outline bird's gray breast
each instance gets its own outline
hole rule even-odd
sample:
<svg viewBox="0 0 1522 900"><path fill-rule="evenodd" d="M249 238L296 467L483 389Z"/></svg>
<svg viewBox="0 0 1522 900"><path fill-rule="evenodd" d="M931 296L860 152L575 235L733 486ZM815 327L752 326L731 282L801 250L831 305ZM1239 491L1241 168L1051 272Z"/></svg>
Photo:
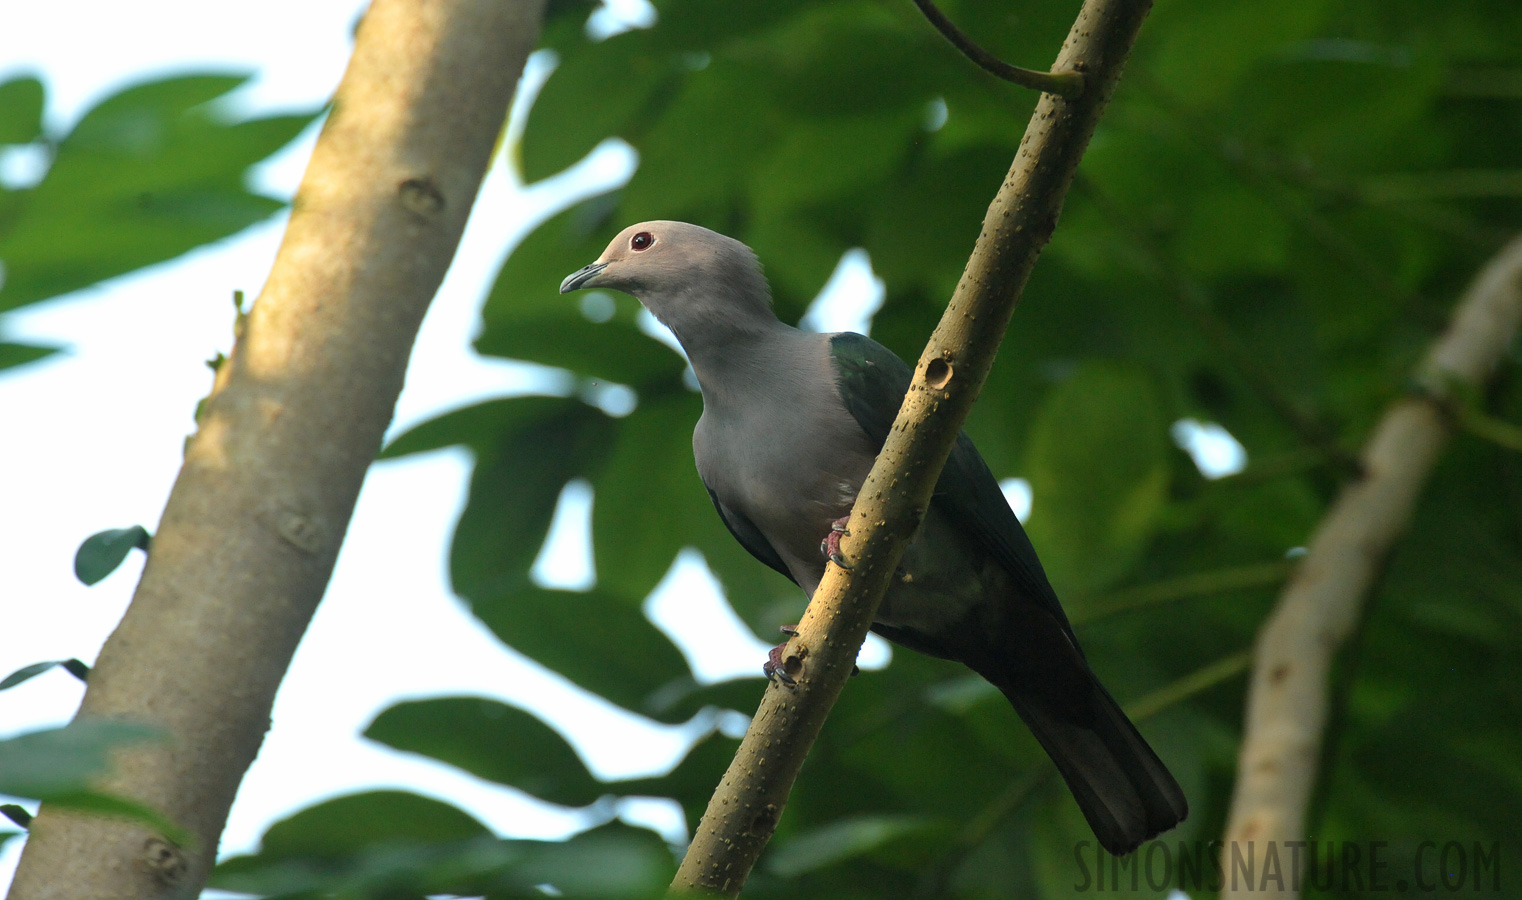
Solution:
<svg viewBox="0 0 1522 900"><path fill-rule="evenodd" d="M741 403L732 395L717 395L705 386L705 408L694 434L694 457L704 482L726 508L746 517L766 538L804 589L811 593L823 574L825 559L819 547L832 522L848 513L877 453L841 401L827 342L816 341L751 373Z"/></svg>

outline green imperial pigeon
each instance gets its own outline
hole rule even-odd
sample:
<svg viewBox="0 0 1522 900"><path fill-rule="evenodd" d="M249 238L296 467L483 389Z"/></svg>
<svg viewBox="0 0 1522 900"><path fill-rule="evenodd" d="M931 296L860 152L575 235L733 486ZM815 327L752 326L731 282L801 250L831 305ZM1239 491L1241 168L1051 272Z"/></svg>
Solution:
<svg viewBox="0 0 1522 900"><path fill-rule="evenodd" d="M602 287L631 294L674 333L685 350L701 388L704 410L692 438L697 469L724 524L751 554L813 595L831 558L840 564L839 535L911 383L912 370L890 350L858 333L808 333L778 321L758 259L746 245L704 228L674 221L652 221L625 228L597 260L564 279L560 291ZM965 664L1002 691L1056 764L1096 836L1109 853L1123 854L1186 818L1187 802L1174 778L1092 672L1034 550L985 462L964 433L950 455L923 523L901 559L902 571L883 600L871 630L904 647Z"/></svg>

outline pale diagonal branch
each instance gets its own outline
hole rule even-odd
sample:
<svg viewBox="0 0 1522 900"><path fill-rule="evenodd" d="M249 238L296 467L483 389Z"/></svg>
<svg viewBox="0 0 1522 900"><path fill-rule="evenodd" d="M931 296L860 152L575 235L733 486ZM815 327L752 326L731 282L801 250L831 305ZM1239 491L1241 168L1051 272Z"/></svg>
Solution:
<svg viewBox="0 0 1522 900"><path fill-rule="evenodd" d="M769 687L732 764L710 802L673 884L673 892L737 895L774 830L793 783L846 679L902 552L928 506L934 485L974 399L981 389L1034 262L1055 228L1062 202L1086 146L1114 88L1151 3L1142 0L1086 0L1053 68L1083 72L1088 86L1077 101L1043 93L1008 176L990 206L971 257L948 308L917 365L913 383L883 449L858 496L844 547L855 568L829 567L785 653L789 670L802 669L798 688Z"/></svg>
<svg viewBox="0 0 1522 900"><path fill-rule="evenodd" d="M1304 841L1306 808L1316 779L1322 736L1328 713L1328 683L1334 655L1353 630L1374 577L1410 519L1422 487L1455 427L1439 399L1412 395L1396 402L1378 423L1362 454L1364 477L1346 486L1313 535L1304 558L1258 637L1235 792L1225 839L1245 852L1250 847L1261 867L1270 842ZM1485 382L1522 324L1522 237L1509 243L1482 271L1459 304L1450 327L1428 353L1417 374L1419 383L1441 386L1450 379L1476 387ZM1287 891L1253 893L1254 898L1294 896ZM1244 896L1227 888L1222 897Z"/></svg>

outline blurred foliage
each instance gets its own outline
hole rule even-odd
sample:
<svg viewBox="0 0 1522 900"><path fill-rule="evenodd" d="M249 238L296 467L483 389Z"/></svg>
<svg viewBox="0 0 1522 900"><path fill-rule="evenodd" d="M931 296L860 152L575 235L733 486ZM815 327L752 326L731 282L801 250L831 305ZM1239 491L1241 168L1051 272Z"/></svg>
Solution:
<svg viewBox="0 0 1522 900"><path fill-rule="evenodd" d="M84 719L63 727L30 732L0 741L0 794L46 802L52 807L137 821L180 843L190 840L188 832L156 811L134 800L101 791L93 783L108 772L112 753L128 745L162 738L158 730L129 722ZM58 664L76 672L77 659L58 663L40 663L14 673L0 684L0 689L8 688ZM5 804L0 810L9 820L22 825L30 824L30 812L16 804ZM0 845L9 835L0 834Z"/></svg>
<svg viewBox="0 0 1522 900"><path fill-rule="evenodd" d="M1222 832L1237 757L1245 656L1287 566L1348 474L1345 461L1394 398L1478 267L1522 224L1522 7L1506 3L1168 1L1156 6L968 426L997 475L1028 477L1035 495L1030 531L1102 677L1133 709L1191 797L1192 818L1166 841L1211 840ZM529 182L556 175L612 136L639 152L639 169L622 189L581 202L543 223L512 251L485 306L479 351L568 369L566 396L495 401L445 416L396 441L392 454L463 443L479 460L454 543L454 585L502 640L625 708L671 722L707 702L751 710L761 682L697 689L674 648L636 611L683 546L700 550L737 613L763 638L797 617L805 598L738 550L712 511L692 467L689 434L701 407L674 352L640 331L631 298L596 304L556 296L559 279L597 256L617 229L644 218L693 220L747 241L764 261L781 317L796 322L848 249L865 248L888 294L872 333L905 357L916 358L960 275L985 209L1013 156L1036 98L986 76L949 49L906 2L667 2L653 27L589 39L582 6L552 17L543 40L559 62L531 109L513 158ZM1493 838L1522 832L1522 696L1522 669L1522 476L1516 454L1466 435L1444 461L1337 671L1337 704L1310 830L1320 838ZM997 694L956 666L898 651L890 668L853 679L815 748L746 896L1052 898L1083 892L1075 845L1093 839L1038 748ZM583 806L598 794L671 796L694 825L735 743L714 735L666 777L598 786L545 726L472 699L410 704L381 715L371 735L553 801ZM1077 10L1074 2L957 3L946 13L1003 59L1034 66L1052 58ZM565 483L591 483L597 589L584 593L545 591L527 577ZM1247 471L1208 481L1168 434L1183 417L1224 425L1248 450ZM1522 415L1522 383L1513 358L1481 405L1504 421ZM607 416L592 402L607 381L632 388L639 401L627 416Z"/></svg>
<svg viewBox="0 0 1522 900"><path fill-rule="evenodd" d="M0 313L54 297L166 260L238 232L283 208L283 202L257 194L245 185L245 171L289 143L316 115L310 112L233 121L222 99L249 80L239 75L189 75L135 85L105 99L84 114L66 135L49 134L43 119L45 94L42 82L27 75L0 83L0 153L28 154L41 174L40 181L14 184L0 179ZM58 349L0 341L0 369L37 360Z"/></svg>
<svg viewBox="0 0 1522 900"><path fill-rule="evenodd" d="M1348 473L1342 463L1393 399L1476 270L1522 223L1522 6L1502 0L1434 4L1405 0L1162 0L1150 18L968 426L994 472L1033 483L1032 535L1099 671L1185 786L1193 814L1167 843L1219 837L1236 769L1245 651L1273 600L1286 554L1303 543ZM781 317L796 322L848 249L864 248L888 295L872 334L913 360L946 304L1036 100L957 57L907 3L876 0L662 0L655 26L592 39L586 2L552 2L542 42L558 61L509 154L530 183L562 172L610 137L634 147L640 166L624 188L579 202L539 225L509 256L484 307L478 351L563 369L562 396L495 400L448 414L397 439L389 457L463 444L477 462L450 556L454 589L503 641L616 705L663 722L684 722L708 709L754 709L761 680L700 685L679 650L640 607L683 547L700 551L738 615L764 638L799 615L805 598L737 547L714 513L691 464L690 433L701 407L677 354L642 331L633 299L611 297L611 314L555 290L626 224L651 217L692 220L745 240L764 260ZM1336 671L1335 704L1309 830L1320 840L1485 840L1522 834L1522 459L1469 434L1445 456ZM804 769L773 842L745 889L749 897L1063 897L1084 892L1086 827L1043 754L997 693L956 665L900 650L889 667L852 680ZM1 308L13 308L170 256L243 227L274 207L241 187L240 173L304 125L302 116L228 125L206 105L238 80L193 77L134 88L105 102L57 141L42 134L40 85L24 79L0 85L0 142L48 146L53 164L37 187L0 191ZM276 896L532 895L544 883L569 896L657 896L672 867L671 853L648 833L611 823L564 844L500 840L464 813L427 798L387 792L330 800L271 828L260 853L223 864L217 885ZM553 802L610 813L609 796L671 797L694 826L737 743L713 731L667 775L604 784L550 725L491 700L448 698L406 702L379 715L368 736ZM1055 56L1079 5L1071 0L946 1L944 11L981 44L1014 63L1040 67ZM566 483L580 478L593 486L594 591L549 591L528 576ZM1220 423L1247 448L1245 472L1209 481L1168 436L1181 418ZM1522 379L1513 356L1477 404L1501 421L1522 421ZM595 403L612 383L634 391L635 409L614 417ZM0 366L47 352L0 343Z"/></svg>

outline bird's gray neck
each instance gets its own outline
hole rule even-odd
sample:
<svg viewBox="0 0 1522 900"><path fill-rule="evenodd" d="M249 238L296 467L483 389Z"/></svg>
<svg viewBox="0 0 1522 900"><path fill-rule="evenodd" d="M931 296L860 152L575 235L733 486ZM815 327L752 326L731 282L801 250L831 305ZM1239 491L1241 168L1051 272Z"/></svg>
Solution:
<svg viewBox="0 0 1522 900"><path fill-rule="evenodd" d="M796 356L801 353L805 333L768 315L764 320L728 321L723 328L700 328L690 335L673 328L687 353L707 405L720 407L751 401L770 390L767 386L780 377L790 377L797 368Z"/></svg>

